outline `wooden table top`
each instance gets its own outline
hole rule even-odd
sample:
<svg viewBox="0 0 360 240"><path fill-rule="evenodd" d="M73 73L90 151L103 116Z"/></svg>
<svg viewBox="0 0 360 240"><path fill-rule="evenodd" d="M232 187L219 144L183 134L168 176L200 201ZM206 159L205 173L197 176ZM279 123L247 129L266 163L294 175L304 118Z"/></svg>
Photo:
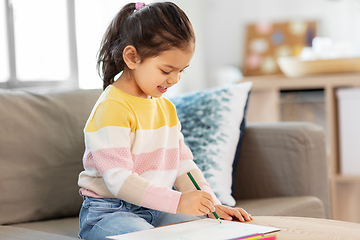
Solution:
<svg viewBox="0 0 360 240"><path fill-rule="evenodd" d="M277 240L289 239L293 240L302 239L332 239L341 240L360 239L360 224L348 222L325 219L312 218L294 217L272 216L253 216L254 220L248 223L259 225L275 227L280 229L282 231L276 232Z"/></svg>

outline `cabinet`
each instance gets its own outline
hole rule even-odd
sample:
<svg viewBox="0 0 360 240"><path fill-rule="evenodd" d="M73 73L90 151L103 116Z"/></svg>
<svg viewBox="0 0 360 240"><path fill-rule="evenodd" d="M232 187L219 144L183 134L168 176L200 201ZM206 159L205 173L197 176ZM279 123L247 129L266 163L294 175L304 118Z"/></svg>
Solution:
<svg viewBox="0 0 360 240"><path fill-rule="evenodd" d="M252 92L250 96L247 117L247 122L263 122L280 121L280 112L279 108L280 102L280 91L285 90L302 90L323 89L324 91L326 130L325 128L327 138L328 146L327 152L330 169L329 173L330 179L331 209L333 219L356 222L360 223L360 188L360 176L341 176L340 171L338 129L338 118L336 92L337 88L348 87L360 87L360 73L347 73L342 74L316 75L290 78L282 75L245 77L242 81L249 81L253 82ZM360 111L358 108L353 110Z"/></svg>

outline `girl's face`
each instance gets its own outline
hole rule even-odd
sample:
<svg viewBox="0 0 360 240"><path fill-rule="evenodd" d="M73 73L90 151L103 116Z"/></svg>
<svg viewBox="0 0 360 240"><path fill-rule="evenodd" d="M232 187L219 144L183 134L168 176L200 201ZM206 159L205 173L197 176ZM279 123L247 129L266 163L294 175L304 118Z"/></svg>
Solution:
<svg viewBox="0 0 360 240"><path fill-rule="evenodd" d="M127 92L137 97L148 98L152 97L157 98L162 96L166 92L168 88L179 82L183 71L189 65L194 53L194 44L185 50L175 48L165 51L154 57L147 58L142 61L137 63L132 72L132 80L128 82L127 88Z"/></svg>

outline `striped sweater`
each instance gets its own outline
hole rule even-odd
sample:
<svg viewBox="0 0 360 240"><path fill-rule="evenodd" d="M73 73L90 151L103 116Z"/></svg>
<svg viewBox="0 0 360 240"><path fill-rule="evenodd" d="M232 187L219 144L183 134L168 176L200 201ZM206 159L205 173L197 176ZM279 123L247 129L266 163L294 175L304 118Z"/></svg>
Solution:
<svg viewBox="0 0 360 240"><path fill-rule="evenodd" d="M85 141L85 151L83 159L84 170L79 175L78 183L81 195L102 198L118 198L133 204L165 212L176 213L177 208L182 192L194 190L194 186L188 178L186 173L190 170L203 190L209 192L213 197L215 204L220 204L219 200L214 195L202 174L193 161L193 157L189 148L185 145L183 136L180 131L180 123L177 117L176 109L170 101L164 98L144 99L127 94L114 86L109 85L101 95L94 107L84 129ZM173 190L173 185L178 190Z"/></svg>

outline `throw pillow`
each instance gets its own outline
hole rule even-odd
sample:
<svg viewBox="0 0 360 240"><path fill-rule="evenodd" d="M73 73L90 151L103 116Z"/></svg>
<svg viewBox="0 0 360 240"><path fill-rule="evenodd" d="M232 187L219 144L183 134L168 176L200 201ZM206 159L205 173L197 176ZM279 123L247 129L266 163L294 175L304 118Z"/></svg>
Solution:
<svg viewBox="0 0 360 240"><path fill-rule="evenodd" d="M178 117L182 125L182 132L185 138L185 142L192 152L194 157L194 161L203 173L215 194L224 205L235 206L235 201L231 194L233 174L233 167L236 167L237 162L234 162L235 154L238 156L241 145L241 137L245 128L245 113L248 97L252 86L252 82L244 82L223 87L205 90L181 95L170 99L176 106ZM242 124L242 130L239 129Z"/></svg>

